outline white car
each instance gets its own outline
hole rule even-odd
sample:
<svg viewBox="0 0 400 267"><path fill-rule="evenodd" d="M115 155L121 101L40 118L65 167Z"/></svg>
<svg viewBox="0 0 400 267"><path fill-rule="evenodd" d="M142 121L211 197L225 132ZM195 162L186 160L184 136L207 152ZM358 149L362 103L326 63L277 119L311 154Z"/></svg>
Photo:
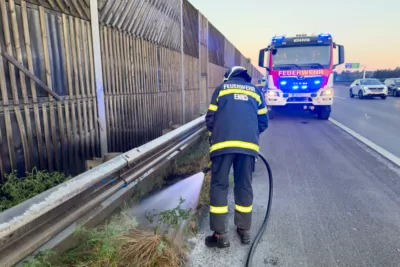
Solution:
<svg viewBox="0 0 400 267"><path fill-rule="evenodd" d="M358 79L354 81L351 85L349 90L349 94L350 98L354 98L355 95L359 97L359 99L378 97L383 98L381 99L386 99L388 94L388 88L382 82L377 79L371 78L368 78L364 79Z"/></svg>

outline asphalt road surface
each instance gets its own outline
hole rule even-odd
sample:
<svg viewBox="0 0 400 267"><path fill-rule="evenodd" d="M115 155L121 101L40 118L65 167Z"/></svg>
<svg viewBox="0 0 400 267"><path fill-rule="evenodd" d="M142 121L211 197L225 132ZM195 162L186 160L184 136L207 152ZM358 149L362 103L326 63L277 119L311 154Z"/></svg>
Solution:
<svg viewBox="0 0 400 267"><path fill-rule="evenodd" d="M335 97L331 117L366 138L398 157L400 157L400 97L387 96L389 97L383 101L381 98L367 99L360 100L358 97L350 98L348 92L349 87L339 86L335 86Z"/></svg>
<svg viewBox="0 0 400 267"><path fill-rule="evenodd" d="M271 216L268 226L254 256L253 266L308 266L313 267L348 266L375 266L396 267L400 265L400 169L328 121L323 121L308 117L288 117L279 114L271 123L269 129L261 136L261 151L266 157L272 167L274 178L274 192ZM204 246L204 237L210 233L208 217L203 218L200 234L192 240L193 250L190 258L191 266L217 267L222 266L238 267L245 266L246 258L250 247L241 245L233 224L233 198L232 190L229 197L230 205L230 229L231 247L227 249L210 249ZM268 193L267 172L259 159L254 175L253 186L254 192L253 237L259 228L266 212ZM377 105L392 103L381 101Z"/></svg>

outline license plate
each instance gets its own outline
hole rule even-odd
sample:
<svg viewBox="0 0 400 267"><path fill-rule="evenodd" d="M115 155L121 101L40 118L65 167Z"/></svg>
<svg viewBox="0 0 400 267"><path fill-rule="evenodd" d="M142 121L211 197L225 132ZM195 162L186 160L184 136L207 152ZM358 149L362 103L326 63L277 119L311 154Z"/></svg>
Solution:
<svg viewBox="0 0 400 267"><path fill-rule="evenodd" d="M292 94L292 97L307 97L307 94Z"/></svg>

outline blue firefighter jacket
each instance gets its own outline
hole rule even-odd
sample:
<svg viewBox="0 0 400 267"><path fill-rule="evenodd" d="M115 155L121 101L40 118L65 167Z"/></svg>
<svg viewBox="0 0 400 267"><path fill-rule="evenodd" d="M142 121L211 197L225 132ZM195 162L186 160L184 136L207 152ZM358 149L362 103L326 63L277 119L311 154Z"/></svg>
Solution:
<svg viewBox="0 0 400 267"><path fill-rule="evenodd" d="M240 77L232 77L229 80L217 87L213 94L209 108L206 115L206 123L207 127L210 132L210 158L214 157L218 155L230 153L238 153L251 155L257 157L259 150L259 135L268 128L268 116L264 98L258 88L253 84Z"/></svg>

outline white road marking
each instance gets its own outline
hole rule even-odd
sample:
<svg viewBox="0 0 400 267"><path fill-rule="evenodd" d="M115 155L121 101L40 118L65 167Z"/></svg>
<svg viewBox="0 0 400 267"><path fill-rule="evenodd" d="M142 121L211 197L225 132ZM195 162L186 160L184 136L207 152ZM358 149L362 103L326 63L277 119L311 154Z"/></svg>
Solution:
<svg viewBox="0 0 400 267"><path fill-rule="evenodd" d="M388 151L364 137L337 121L331 118L329 118L330 123L331 122L351 135L383 156L394 163L395 164L400 167L400 158L394 155Z"/></svg>
<svg viewBox="0 0 400 267"><path fill-rule="evenodd" d="M365 118L368 119L372 118L366 114L365 113Z"/></svg>
<svg viewBox="0 0 400 267"><path fill-rule="evenodd" d="M337 96L333 96L336 98L343 99L347 99L342 97Z"/></svg>

